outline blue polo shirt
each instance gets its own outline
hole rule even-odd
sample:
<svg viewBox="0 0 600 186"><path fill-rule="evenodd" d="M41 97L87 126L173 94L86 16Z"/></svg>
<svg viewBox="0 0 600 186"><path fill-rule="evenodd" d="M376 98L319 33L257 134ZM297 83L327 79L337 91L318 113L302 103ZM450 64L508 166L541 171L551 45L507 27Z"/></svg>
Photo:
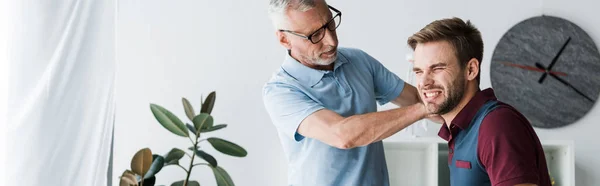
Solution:
<svg viewBox="0 0 600 186"><path fill-rule="evenodd" d="M334 63L334 70L330 71L313 69L303 65L288 54L281 66L263 88L263 98L266 109L278 131L280 139L288 161L288 185L317 186L326 185L363 186L367 185L388 186L389 182L383 146L381 141L365 146L348 149L340 149L328 145L316 139L306 138L297 132L297 128L304 119L311 114L322 109L328 109L337 113L344 117L378 111L376 102L382 105L398 97L404 86L404 81L384 67L381 63L361 50L348 48L338 48L337 59Z"/></svg>

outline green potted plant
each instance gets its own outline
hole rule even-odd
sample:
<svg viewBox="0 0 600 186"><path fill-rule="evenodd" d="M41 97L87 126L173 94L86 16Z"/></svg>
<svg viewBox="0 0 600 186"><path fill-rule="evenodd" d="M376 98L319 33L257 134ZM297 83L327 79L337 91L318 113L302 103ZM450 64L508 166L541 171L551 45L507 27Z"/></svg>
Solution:
<svg viewBox="0 0 600 186"><path fill-rule="evenodd" d="M201 102L201 111L197 115L190 103L186 98L181 98L186 115L193 125L188 123L184 124L179 118L163 107L156 104L150 104L151 111L159 123L166 129L175 135L187 138L191 141L192 146L188 148L192 155L178 148L174 148L164 156L153 154L149 148L145 148L138 151L133 157L131 163L131 170L127 170L120 176L120 186L153 186L156 180L155 175L165 166L178 166L186 172L186 176L184 180L178 181L171 184L171 186L200 186L199 182L190 180L190 176L194 167L199 166L208 166L213 172L218 186L233 186L234 184L230 176L222 167L218 166L217 160L213 156L202 150L199 146L201 142L207 142L218 151L225 154L237 157L243 157L247 156L247 151L239 145L220 138L213 137L200 139L201 134L218 130L227 127L227 124L214 125L213 117L210 115L212 111L217 94L213 91L208 96L204 102ZM179 160L187 155L191 159L187 168L179 164ZM196 157L200 158L205 161L197 164Z"/></svg>

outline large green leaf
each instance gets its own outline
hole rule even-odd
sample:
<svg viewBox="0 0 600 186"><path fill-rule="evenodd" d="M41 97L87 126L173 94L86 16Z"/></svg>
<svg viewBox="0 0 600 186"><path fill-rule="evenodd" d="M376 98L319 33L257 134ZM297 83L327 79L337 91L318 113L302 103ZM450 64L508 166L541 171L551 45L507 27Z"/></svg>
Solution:
<svg viewBox="0 0 600 186"><path fill-rule="evenodd" d="M195 152L195 154L199 157L203 159L207 162L212 166L215 167L217 166L217 162L215 158L211 155L201 150L196 149ZM192 148L194 147L190 147L190 149Z"/></svg>
<svg viewBox="0 0 600 186"><path fill-rule="evenodd" d="M174 148L170 151L169 151L165 157L165 162L168 164L178 164L178 162L185 154L186 153L182 150L177 148Z"/></svg>
<svg viewBox="0 0 600 186"><path fill-rule="evenodd" d="M150 149L149 148L145 148L140 150L136 153L132 159L131 164L131 170L135 173L139 175L145 175L148 171L150 168L152 164L152 153Z"/></svg>
<svg viewBox="0 0 600 186"><path fill-rule="evenodd" d="M189 130L191 132L195 134L196 134L197 131L195 127L192 125L188 123L186 123L186 126Z"/></svg>
<svg viewBox="0 0 600 186"><path fill-rule="evenodd" d="M194 120L193 119L195 115L195 112L192 106L188 100L186 98L182 98L182 102L184 107L185 112L187 116L190 120Z"/></svg>
<svg viewBox="0 0 600 186"><path fill-rule="evenodd" d="M225 170L220 167L211 167L213 171L218 186L234 186L234 184L231 178Z"/></svg>
<svg viewBox="0 0 600 186"><path fill-rule="evenodd" d="M202 113L198 115L193 119L194 126L196 130L207 128L212 126L214 122L212 116L206 113Z"/></svg>
<svg viewBox="0 0 600 186"><path fill-rule="evenodd" d="M209 128L204 129L203 128L201 132L209 132L214 131L227 127L227 124L218 124L220 125L215 125Z"/></svg>
<svg viewBox="0 0 600 186"><path fill-rule="evenodd" d="M212 137L207 139L214 148L219 151L225 154L238 157L244 157L247 155L247 151L245 149L238 145L228 141L218 138L217 138Z"/></svg>
<svg viewBox="0 0 600 186"><path fill-rule="evenodd" d="M135 173L131 171L127 170L126 171L125 170L120 178L120 181L119 186L135 186L137 185L136 176L135 178Z"/></svg>
<svg viewBox="0 0 600 186"><path fill-rule="evenodd" d="M169 111L161 106L154 104L150 104L151 110L155 117L163 127L175 134L184 137L188 137L189 135L187 130L185 126L181 120Z"/></svg>
<svg viewBox="0 0 600 186"><path fill-rule="evenodd" d="M145 173L144 179L148 179L152 177L162 169L165 163L165 159L162 156L154 154L152 157L153 157L152 166L151 164L150 168L146 174Z"/></svg>
<svg viewBox="0 0 600 186"><path fill-rule="evenodd" d="M184 180L180 180L182 181L173 182L175 183L171 184L171 186L183 186L184 184ZM200 186L200 184L196 181L191 181L191 179L187 185L188 186Z"/></svg>
<svg viewBox="0 0 600 186"><path fill-rule="evenodd" d="M203 102L201 110L201 113L206 113L211 114L211 112L212 112L216 97L216 92L214 91L209 94L204 102Z"/></svg>

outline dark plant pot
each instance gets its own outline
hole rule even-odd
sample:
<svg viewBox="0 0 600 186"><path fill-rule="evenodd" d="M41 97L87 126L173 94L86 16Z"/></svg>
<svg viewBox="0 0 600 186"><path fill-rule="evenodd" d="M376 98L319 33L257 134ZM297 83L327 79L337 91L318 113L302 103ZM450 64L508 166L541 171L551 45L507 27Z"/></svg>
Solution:
<svg viewBox="0 0 600 186"><path fill-rule="evenodd" d="M144 180L144 185L142 186L153 186L155 185L156 177L154 176L152 177L151 177L147 179ZM141 185L141 182L138 182L138 185Z"/></svg>

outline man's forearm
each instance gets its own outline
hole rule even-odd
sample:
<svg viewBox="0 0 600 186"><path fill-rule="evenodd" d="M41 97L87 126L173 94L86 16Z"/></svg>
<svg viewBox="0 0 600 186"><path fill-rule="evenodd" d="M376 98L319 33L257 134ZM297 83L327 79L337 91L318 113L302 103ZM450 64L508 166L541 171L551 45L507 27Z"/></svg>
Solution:
<svg viewBox="0 0 600 186"><path fill-rule="evenodd" d="M400 108L384 111L358 115L356 115L346 118L337 124L335 125L340 136L343 136L345 144L341 148L350 148L367 145L384 139L394 134L417 121L424 118L427 114L424 106L420 103Z"/></svg>

